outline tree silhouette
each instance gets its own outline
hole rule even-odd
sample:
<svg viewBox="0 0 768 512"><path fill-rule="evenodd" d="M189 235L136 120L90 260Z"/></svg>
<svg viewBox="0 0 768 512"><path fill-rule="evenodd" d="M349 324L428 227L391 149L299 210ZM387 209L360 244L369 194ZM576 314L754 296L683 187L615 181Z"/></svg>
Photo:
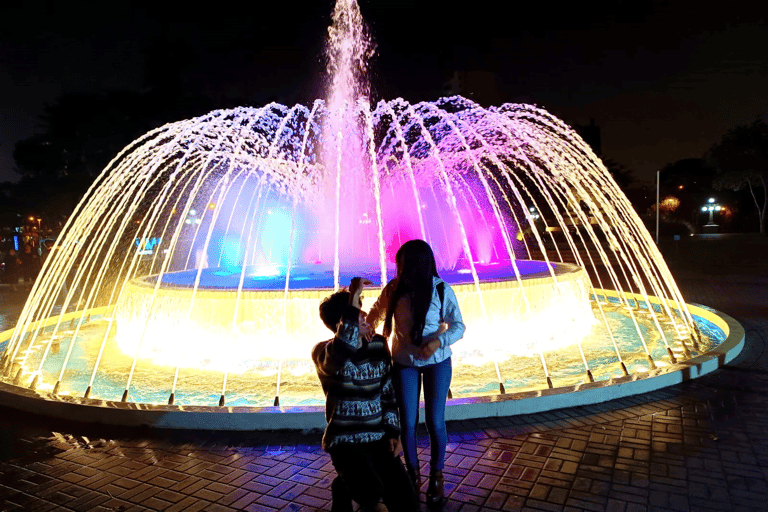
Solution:
<svg viewBox="0 0 768 512"><path fill-rule="evenodd" d="M714 181L713 185L717 190L727 189L737 191L747 188L757 209L759 222L759 233L766 235L766 210L768 203L768 124L764 121L758 120L749 125L739 126L728 131L719 142L710 149L707 157L717 168L718 174Z"/></svg>
<svg viewBox="0 0 768 512"><path fill-rule="evenodd" d="M113 158L125 147L141 135L166 123L204 114L212 109L210 103L200 98L174 94L170 90L156 91L151 90L143 93L120 91L98 94L73 94L60 97L57 102L47 105L41 118L44 131L29 138L17 142L13 154L18 171L22 176L20 182L12 187L11 198L4 209L10 212L30 212L48 219L49 225L55 226L64 221L96 178Z"/></svg>

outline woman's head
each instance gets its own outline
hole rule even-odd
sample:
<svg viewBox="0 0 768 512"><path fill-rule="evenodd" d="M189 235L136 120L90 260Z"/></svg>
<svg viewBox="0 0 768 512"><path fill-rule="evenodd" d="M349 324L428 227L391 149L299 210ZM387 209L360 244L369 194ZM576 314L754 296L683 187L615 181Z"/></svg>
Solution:
<svg viewBox="0 0 768 512"><path fill-rule="evenodd" d="M404 278L411 283L415 280L429 278L430 283L432 277L439 277L433 252L428 243L419 239L414 239L406 242L399 248L396 254L397 274L398 278Z"/></svg>
<svg viewBox="0 0 768 512"><path fill-rule="evenodd" d="M427 313L431 302L433 286L433 277L438 277L434 255L430 246L423 240L414 239L404 243L396 253L397 273L398 282L386 314L384 328L384 333L388 336L392 328L392 320L395 308L400 298L407 295L410 299L413 327L410 334L412 343L420 346Z"/></svg>

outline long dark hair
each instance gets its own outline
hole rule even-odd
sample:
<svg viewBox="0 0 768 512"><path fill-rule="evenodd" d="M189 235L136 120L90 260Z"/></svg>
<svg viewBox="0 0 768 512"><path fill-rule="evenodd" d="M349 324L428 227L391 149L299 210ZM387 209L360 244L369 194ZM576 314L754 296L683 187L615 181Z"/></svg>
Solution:
<svg viewBox="0 0 768 512"><path fill-rule="evenodd" d="M430 246L423 240L416 239L405 242L396 253L397 271L397 284L388 305L384 326L384 336L389 336L392 329L392 320L397 303L402 297L407 295L410 299L413 322L411 333L411 340L416 345L421 345L426 316L431 302L433 286L433 277L438 277L434 255Z"/></svg>

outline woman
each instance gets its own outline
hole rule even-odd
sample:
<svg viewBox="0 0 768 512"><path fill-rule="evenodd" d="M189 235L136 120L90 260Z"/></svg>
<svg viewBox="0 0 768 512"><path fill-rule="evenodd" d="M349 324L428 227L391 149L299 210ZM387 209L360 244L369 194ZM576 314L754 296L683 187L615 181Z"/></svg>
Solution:
<svg viewBox="0 0 768 512"><path fill-rule="evenodd" d="M433 251L424 240L410 240L401 246L396 255L397 275L384 289L366 318L374 328L384 319L384 335L391 338L394 384L400 410L402 443L407 469L417 491L420 487L419 461L417 457L415 432L418 419L419 395L423 381L426 421L431 447L430 476L426 500L431 504L439 503L443 496L443 470L447 440L445 409L452 374L450 345L462 338L465 329L454 291L438 277Z"/></svg>

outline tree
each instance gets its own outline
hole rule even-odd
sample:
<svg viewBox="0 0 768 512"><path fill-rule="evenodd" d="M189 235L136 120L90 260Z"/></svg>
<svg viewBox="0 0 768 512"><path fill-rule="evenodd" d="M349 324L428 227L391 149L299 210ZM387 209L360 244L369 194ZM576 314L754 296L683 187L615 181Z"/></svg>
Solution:
<svg viewBox="0 0 768 512"><path fill-rule="evenodd" d="M635 210L639 215L643 215L653 203L653 194L648 184L636 179L635 171L629 168L623 164L611 159L603 159L603 163L613 179L629 200Z"/></svg>
<svg viewBox="0 0 768 512"><path fill-rule="evenodd" d="M69 215L88 188L113 157L133 140L152 129L165 123L203 114L211 109L210 102L201 98L165 92L148 92L113 91L100 94L69 94L46 106L42 117L42 132L17 143L13 154L17 169L22 178L9 194L11 198L5 209L15 212L31 210L56 224Z"/></svg>
<svg viewBox="0 0 768 512"><path fill-rule="evenodd" d="M635 182L634 171L628 168L623 164L611 159L603 159L603 163L614 180L622 191L626 192Z"/></svg>
<svg viewBox="0 0 768 512"><path fill-rule="evenodd" d="M762 120L758 120L749 125L739 126L728 131L719 142L709 150L708 159L718 168L718 175L712 185L718 190L727 189L737 191L747 188L757 209L759 222L759 233L766 235L766 210L768 203L768 124Z"/></svg>
<svg viewBox="0 0 768 512"><path fill-rule="evenodd" d="M701 158L686 158L665 165L661 170L659 177L660 213L670 221L684 221L693 226L697 224L697 218L700 213L700 208L713 193L712 182L716 172L714 168Z"/></svg>

